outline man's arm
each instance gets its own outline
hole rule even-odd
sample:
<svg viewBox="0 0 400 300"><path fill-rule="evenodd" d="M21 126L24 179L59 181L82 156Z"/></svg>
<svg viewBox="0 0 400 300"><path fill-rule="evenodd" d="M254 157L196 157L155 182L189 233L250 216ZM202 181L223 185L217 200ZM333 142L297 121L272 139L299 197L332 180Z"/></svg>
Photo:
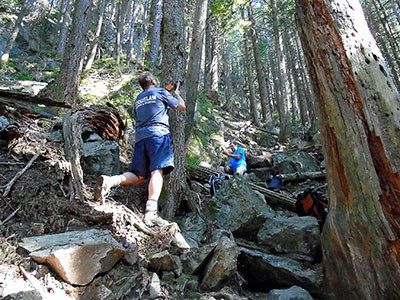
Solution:
<svg viewBox="0 0 400 300"><path fill-rule="evenodd" d="M179 102L179 103L177 107L176 108L177 110L183 112L181 111L185 111L186 107L185 103L183 99L180 94L179 90L175 90L174 93L175 98L180 101Z"/></svg>
<svg viewBox="0 0 400 300"><path fill-rule="evenodd" d="M237 159L238 161L242 156L242 154L241 153L235 154L232 153L226 150L223 151L223 152L226 156Z"/></svg>

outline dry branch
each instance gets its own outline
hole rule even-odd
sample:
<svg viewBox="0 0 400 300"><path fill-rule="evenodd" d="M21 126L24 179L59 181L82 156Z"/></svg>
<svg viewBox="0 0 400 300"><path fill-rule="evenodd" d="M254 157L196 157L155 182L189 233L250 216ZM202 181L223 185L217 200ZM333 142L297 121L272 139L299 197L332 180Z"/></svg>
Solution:
<svg viewBox="0 0 400 300"><path fill-rule="evenodd" d="M4 221L0 221L0 225L2 225L9 221L10 219L14 217L17 212L22 208L20 207L18 207L15 211L10 214Z"/></svg>
<svg viewBox="0 0 400 300"><path fill-rule="evenodd" d="M296 173L282 174L282 176L285 182L292 182L292 183L296 182L300 182L308 180L325 180L326 176L325 172L324 171L320 171L318 172L310 172Z"/></svg>
<svg viewBox="0 0 400 300"><path fill-rule="evenodd" d="M12 180L5 186L5 190L2 196L5 197L8 195L11 189L11 188L18 178L22 176L31 166L36 159L41 155L41 153L40 151L35 154L24 168L16 174Z"/></svg>

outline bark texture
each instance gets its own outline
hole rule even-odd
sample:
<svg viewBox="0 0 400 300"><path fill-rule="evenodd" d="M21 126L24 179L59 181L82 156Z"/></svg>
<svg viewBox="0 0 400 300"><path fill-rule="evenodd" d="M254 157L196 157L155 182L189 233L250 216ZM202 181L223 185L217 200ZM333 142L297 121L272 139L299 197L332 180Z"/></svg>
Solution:
<svg viewBox="0 0 400 300"><path fill-rule="evenodd" d="M184 78L185 66L185 42L184 19L184 4L182 0L164 0L163 5L163 14L161 40L162 52L163 58L162 62L161 77L162 81L160 86L164 86L168 83ZM168 219L172 219L175 214L177 209L184 194L184 188L186 184L186 177L184 165L186 156L185 143L185 113L172 110L170 114L171 135L174 141L174 150L175 168L169 177L167 188L168 200L164 210L162 212ZM185 99L185 93L184 89L180 89L182 98Z"/></svg>
<svg viewBox="0 0 400 300"><path fill-rule="evenodd" d="M366 23L358 1L350 1L297 0L297 17L302 42L319 109L319 118L326 159L330 201L329 214L324 228L322 241L326 279L332 299L400 299L400 178L398 172L400 168L400 120L399 95L387 70L386 66Z"/></svg>
<svg viewBox="0 0 400 300"><path fill-rule="evenodd" d="M201 61L203 52L204 42L205 23L207 14L208 0L197 0L194 19L194 23L198 25L193 27L191 44L188 64L188 68L186 76L187 88L187 99L186 103L187 109L186 130L185 128L186 141L189 141L194 125L195 114L197 103L197 93L201 68Z"/></svg>
<svg viewBox="0 0 400 300"><path fill-rule="evenodd" d="M85 48L87 40L87 33L89 25L91 8L91 0L77 0L75 3L72 27L68 37L68 40L65 51L59 74L54 85L48 90L44 91L45 94L50 94L55 101L62 101L69 105L75 104L81 75L83 67L83 63L85 52Z"/></svg>

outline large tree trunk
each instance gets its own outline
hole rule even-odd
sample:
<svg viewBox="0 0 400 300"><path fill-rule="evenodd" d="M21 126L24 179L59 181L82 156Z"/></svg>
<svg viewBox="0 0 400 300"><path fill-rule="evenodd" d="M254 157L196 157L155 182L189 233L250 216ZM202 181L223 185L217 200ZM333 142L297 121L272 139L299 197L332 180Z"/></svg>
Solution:
<svg viewBox="0 0 400 300"><path fill-rule="evenodd" d="M162 86L168 83L184 78L185 66L185 43L184 20L184 4L182 0L164 0L163 5L163 14L161 40L162 52L163 59L161 72ZM185 114L177 111L171 111L170 118L171 131L174 142L174 150L175 168L169 178L167 188L168 200L162 214L169 219L173 218L184 194L184 190L186 185L186 177L184 165L186 156L185 143ZM181 95L185 100L185 91L181 89Z"/></svg>
<svg viewBox="0 0 400 300"><path fill-rule="evenodd" d="M320 124L327 164L327 174L330 201L328 219L324 226L322 241L326 279L332 299L400 299L400 176L400 128L399 95L389 74L380 52L371 34L358 1L350 1L297 0L297 18L302 42L318 103Z"/></svg>
<svg viewBox="0 0 400 300"><path fill-rule="evenodd" d="M52 96L52 98L58 101L62 101L69 105L75 104L77 94L83 67L83 63L85 52L85 48L87 40L87 33L89 25L91 8L91 0L77 0L75 3L71 32L70 32L59 74L54 85L50 87L50 89L43 92Z"/></svg>
<svg viewBox="0 0 400 300"><path fill-rule="evenodd" d="M197 0L194 19L193 21L196 26L193 26L192 37L186 77L186 87L187 91L186 95L187 99L186 104L187 110L186 117L187 115L185 130L186 141L189 141L194 125L194 119L197 102L197 93L199 82L204 42L204 35L206 18L207 14L208 0Z"/></svg>

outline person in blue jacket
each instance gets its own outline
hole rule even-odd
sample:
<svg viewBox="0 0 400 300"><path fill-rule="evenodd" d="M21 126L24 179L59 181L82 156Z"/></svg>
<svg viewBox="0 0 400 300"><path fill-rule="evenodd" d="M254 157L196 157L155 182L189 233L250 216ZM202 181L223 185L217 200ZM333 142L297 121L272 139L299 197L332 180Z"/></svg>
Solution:
<svg viewBox="0 0 400 300"><path fill-rule="evenodd" d="M150 72L146 71L138 75L138 82L143 90L137 97L133 105L133 111L136 122L135 129L135 144L134 153L131 164L127 172L120 175L109 176L103 175L99 177L95 192L94 201L103 200L109 192L111 188L119 185L140 184L149 178L148 187L148 198L145 211L144 222L147 226L163 226L170 223L158 216L158 200L162 191L163 181L163 176L169 174L174 168L174 163L173 144L170 133L168 109L175 109L182 112L186 108L185 103L180 94L178 88L174 91L174 96L164 88L157 87L157 80Z"/></svg>
<svg viewBox="0 0 400 300"><path fill-rule="evenodd" d="M225 149L222 153L229 157L229 162L225 167L224 169L225 173L232 174L243 175L247 170L247 165L245 151L243 148L237 146L236 144L232 143L230 147L230 149Z"/></svg>

